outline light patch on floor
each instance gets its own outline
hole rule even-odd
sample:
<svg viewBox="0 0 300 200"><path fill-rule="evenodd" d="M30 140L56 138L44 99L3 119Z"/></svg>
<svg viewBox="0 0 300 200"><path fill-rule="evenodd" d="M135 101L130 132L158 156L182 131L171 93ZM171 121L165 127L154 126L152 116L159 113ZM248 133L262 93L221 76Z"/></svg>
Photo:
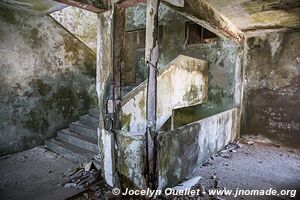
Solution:
<svg viewBox="0 0 300 200"><path fill-rule="evenodd" d="M35 148L15 154L8 158L2 158L0 161L0 172L1 176L0 181L0 199L7 199L14 200L21 199L36 200L34 199L43 200L56 200L65 199L76 194L81 191L73 189L65 188L61 185L63 182L63 173L69 169L79 165L45 149L41 146Z"/></svg>

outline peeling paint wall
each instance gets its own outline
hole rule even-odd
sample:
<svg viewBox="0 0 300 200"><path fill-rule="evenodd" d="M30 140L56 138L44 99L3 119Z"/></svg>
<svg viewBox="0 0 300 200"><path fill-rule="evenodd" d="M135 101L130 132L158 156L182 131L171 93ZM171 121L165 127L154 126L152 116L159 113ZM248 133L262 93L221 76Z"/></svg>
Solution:
<svg viewBox="0 0 300 200"><path fill-rule="evenodd" d="M272 32L257 36L253 35L247 38L246 43L245 76L245 107L243 121L243 134L258 138L265 137L276 143L282 143L293 146L299 147L300 141L300 32Z"/></svg>
<svg viewBox="0 0 300 200"><path fill-rule="evenodd" d="M0 64L1 68L0 78L1 82L0 91L0 155L30 148L37 145L42 144L43 140L55 136L57 130L67 127L68 123L75 120L81 115L87 112L92 105L96 105L95 74L95 65L96 57L93 52L64 29L49 16L36 16L0 8L0 51L1 57Z"/></svg>
<svg viewBox="0 0 300 200"><path fill-rule="evenodd" d="M70 6L68 7L61 10L50 14L52 15L51 16L64 27L69 31L76 37L81 40L81 41L95 52L96 52L97 32L96 30L97 14L92 12L88 11L75 7Z"/></svg>
<svg viewBox="0 0 300 200"><path fill-rule="evenodd" d="M161 4L159 12L160 33L160 48L159 67L162 68L177 56L181 54L204 60L208 62L208 101L203 104L187 108L175 110L175 128L226 110L239 105L241 76L242 48L237 44L227 39L223 39L219 38L216 44L191 45L185 46L185 30L186 22L190 20ZM145 27L145 5L140 5L126 10L126 30L133 30L140 29ZM143 64L144 56L140 49L137 54L139 58L135 67L139 70L146 68ZM147 70L141 70L143 71L136 76L147 77L143 73L147 73ZM131 54L124 55L130 56Z"/></svg>

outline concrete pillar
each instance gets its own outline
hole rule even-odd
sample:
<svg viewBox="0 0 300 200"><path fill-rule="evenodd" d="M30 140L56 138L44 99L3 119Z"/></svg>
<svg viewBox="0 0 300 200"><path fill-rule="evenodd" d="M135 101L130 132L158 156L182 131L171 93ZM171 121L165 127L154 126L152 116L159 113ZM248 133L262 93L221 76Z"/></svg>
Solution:
<svg viewBox="0 0 300 200"><path fill-rule="evenodd" d="M120 127L118 118L121 102L121 65L122 61L121 59L125 25L125 14L124 10L113 5L113 9L99 14L97 20L97 89L99 113L99 118L98 139L100 151L102 168L103 175L108 185L114 187L119 185L116 171L115 152L115 131Z"/></svg>
<svg viewBox="0 0 300 200"><path fill-rule="evenodd" d="M108 185L114 186L114 175L115 171L114 154L114 139L113 134L105 129L105 122L107 99L107 88L109 87L111 80L113 71L112 52L112 16L113 12L110 10L99 14L97 20L97 65L96 86L98 98L99 118L98 139L101 157L102 157L102 172L105 179Z"/></svg>
<svg viewBox="0 0 300 200"><path fill-rule="evenodd" d="M156 147L155 143L156 137L156 124L157 92L157 75L158 51L159 50L158 43L158 14L159 0L147 0L146 21L146 34L145 61L147 65L148 69L147 99L147 122L146 145L147 161L148 183L150 188L156 188L156 152L155 153Z"/></svg>

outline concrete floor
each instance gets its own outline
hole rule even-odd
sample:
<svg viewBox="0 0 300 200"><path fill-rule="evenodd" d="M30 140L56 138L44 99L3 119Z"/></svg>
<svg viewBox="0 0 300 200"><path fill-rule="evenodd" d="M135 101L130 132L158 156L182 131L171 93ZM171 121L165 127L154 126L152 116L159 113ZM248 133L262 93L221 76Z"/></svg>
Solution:
<svg viewBox="0 0 300 200"><path fill-rule="evenodd" d="M41 146L29 150L14 154L8 158L0 160L0 172L1 176L0 181L0 200L15 200L19 199L36 200L34 199L43 200L58 200L67 198L78 193L79 191L72 189L62 187L63 178L62 176L65 171L78 165L54 153L47 150Z"/></svg>
<svg viewBox="0 0 300 200"><path fill-rule="evenodd" d="M200 183L207 189L213 189L215 185L215 179L212 178L214 174L218 180L218 189L226 188L235 190L236 188L243 189L275 189L279 190L286 189L298 190L297 196L293 198L286 196L282 197L272 196L239 196L235 198L231 196L222 196L221 199L256 199L292 199L294 200L299 199L300 191L300 149L293 149L271 145L254 143L254 145L244 144L234 152L224 153L223 156L219 155L210 160L207 164L195 170L193 176L202 176ZM61 184L63 181L62 174L67 170L78 165L56 154L46 150L42 147L38 147L33 149L15 154L9 158L0 160L0 171L1 175L0 184L0 199L26 199L30 200L39 199L50 199L54 200L64 199L78 193L78 190L62 188ZM212 199L208 197L200 199ZM77 198L81 200L86 198ZM191 198L195 200L200 198Z"/></svg>
<svg viewBox="0 0 300 200"><path fill-rule="evenodd" d="M199 168L195 171L193 175L198 175L202 177L200 182L207 189L214 188L216 180L212 178L218 178L218 188L235 189L237 188L242 189L254 189L259 190L272 188L278 190L288 189L293 190L297 190L297 196L293 198L286 196L276 197L278 196L239 196L236 198L230 196L222 197L224 199L284 199L300 199L300 150L259 143L254 143L254 145L242 144L242 148L238 148L235 152L226 153L221 156L214 157L214 159L209 161L206 165Z"/></svg>

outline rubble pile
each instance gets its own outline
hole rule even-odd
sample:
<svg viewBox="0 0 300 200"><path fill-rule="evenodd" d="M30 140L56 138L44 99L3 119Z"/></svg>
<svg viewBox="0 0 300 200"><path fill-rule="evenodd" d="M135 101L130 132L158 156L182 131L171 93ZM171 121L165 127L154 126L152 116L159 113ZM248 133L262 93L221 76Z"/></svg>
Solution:
<svg viewBox="0 0 300 200"><path fill-rule="evenodd" d="M84 167L80 167L68 170L68 171L64 173L64 176L66 180L64 184L64 187L68 188L72 187L81 190L86 188L94 183L101 177L100 175L100 171L98 170L97 169L93 163L94 162L88 162Z"/></svg>

